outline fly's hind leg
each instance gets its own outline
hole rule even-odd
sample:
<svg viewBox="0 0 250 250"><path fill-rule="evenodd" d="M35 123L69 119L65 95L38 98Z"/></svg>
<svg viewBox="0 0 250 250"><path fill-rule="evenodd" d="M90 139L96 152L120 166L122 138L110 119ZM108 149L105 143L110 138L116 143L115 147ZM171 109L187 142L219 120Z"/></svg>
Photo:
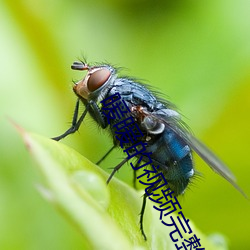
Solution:
<svg viewBox="0 0 250 250"><path fill-rule="evenodd" d="M137 173L138 170L134 170L133 173L133 186L136 190L137 188L136 187ZM139 160L137 160L135 167L135 169L137 169L139 165Z"/></svg>
<svg viewBox="0 0 250 250"><path fill-rule="evenodd" d="M146 206L146 203L147 195L145 192L143 196L143 201L141 210L140 215L140 229L145 241L147 240L146 234L145 234L143 226L143 222L144 214Z"/></svg>

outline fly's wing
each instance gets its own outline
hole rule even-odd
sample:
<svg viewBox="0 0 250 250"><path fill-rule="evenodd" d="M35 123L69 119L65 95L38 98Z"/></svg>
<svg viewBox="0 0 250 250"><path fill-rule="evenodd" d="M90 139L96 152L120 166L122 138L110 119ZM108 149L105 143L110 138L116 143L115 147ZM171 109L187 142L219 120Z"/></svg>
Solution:
<svg viewBox="0 0 250 250"><path fill-rule="evenodd" d="M165 110L161 111L157 114L157 112L151 113L151 114L154 118L155 119L162 123L173 131L183 140L210 166L213 170L224 178L236 188L243 195L248 199L246 195L242 190L236 183L236 179L234 175L222 161L209 149L201 142L191 134L185 126L177 115L171 115L169 110L166 110L165 114L163 114Z"/></svg>
<svg viewBox="0 0 250 250"><path fill-rule="evenodd" d="M248 199L248 198L241 188L237 185L235 176L233 174L225 164L209 149L201 142L196 138L190 134L186 134L181 136L187 143L204 161L217 173L223 177L230 183L243 195Z"/></svg>

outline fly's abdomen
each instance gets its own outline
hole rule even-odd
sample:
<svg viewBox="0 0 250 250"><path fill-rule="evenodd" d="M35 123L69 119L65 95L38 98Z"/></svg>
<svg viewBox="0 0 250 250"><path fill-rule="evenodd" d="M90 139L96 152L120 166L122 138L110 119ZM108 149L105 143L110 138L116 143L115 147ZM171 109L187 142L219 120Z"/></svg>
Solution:
<svg viewBox="0 0 250 250"><path fill-rule="evenodd" d="M161 170L164 174L165 177L169 184L170 188L174 191L176 195L182 194L186 188L190 180L194 173L193 166L193 162L190 147L182 140L171 130L165 129L164 131L153 144L148 147L148 151L152 152L152 156L153 164L160 166Z"/></svg>

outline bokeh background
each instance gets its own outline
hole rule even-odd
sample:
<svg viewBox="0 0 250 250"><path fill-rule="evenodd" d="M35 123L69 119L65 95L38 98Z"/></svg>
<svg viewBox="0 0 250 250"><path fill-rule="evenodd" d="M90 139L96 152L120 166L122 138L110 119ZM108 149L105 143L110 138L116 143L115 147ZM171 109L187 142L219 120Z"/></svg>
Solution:
<svg viewBox="0 0 250 250"><path fill-rule="evenodd" d="M82 242L80 234L49 204L36 192L35 185L39 180L39 175L19 136L8 119L12 119L26 129L50 137L58 135L67 129L71 120L76 99L72 91L72 81L82 78L82 72L75 72L70 69L71 63L78 58L87 57L88 62L106 61L116 65L125 67L124 74L144 79L167 96L173 102L177 105L194 133L225 161L237 177L239 184L250 197L250 168L249 155L250 128L250 1L245 0L173 1L121 0L73 1L45 0L27 1L0 1L0 8L0 249L80 249ZM192 219L205 234L221 233L226 237L232 250L241 249L250 249L250 203L226 181L214 173L199 159L195 158L198 171L202 172L202 177L197 179L186 193L180 200L186 217ZM79 132L62 141L95 162L111 147L111 140L88 118L84 123ZM117 150L101 166L108 170L121 160L122 154ZM132 170L127 166L120 171L117 177L131 184Z"/></svg>

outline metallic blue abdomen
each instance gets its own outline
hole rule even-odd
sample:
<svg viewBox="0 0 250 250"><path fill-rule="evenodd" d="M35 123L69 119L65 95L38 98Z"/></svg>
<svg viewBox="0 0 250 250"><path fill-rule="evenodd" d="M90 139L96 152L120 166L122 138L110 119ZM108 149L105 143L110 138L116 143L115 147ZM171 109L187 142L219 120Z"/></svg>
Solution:
<svg viewBox="0 0 250 250"><path fill-rule="evenodd" d="M154 141L152 145L148 145L147 151L152 153L151 157L155 166L160 165L159 171L163 172L165 177L168 182L170 188L174 191L176 195L182 194L186 188L190 180L194 173L192 157L190 147L177 136L174 132L169 129L165 129L163 133L159 135L159 137Z"/></svg>

